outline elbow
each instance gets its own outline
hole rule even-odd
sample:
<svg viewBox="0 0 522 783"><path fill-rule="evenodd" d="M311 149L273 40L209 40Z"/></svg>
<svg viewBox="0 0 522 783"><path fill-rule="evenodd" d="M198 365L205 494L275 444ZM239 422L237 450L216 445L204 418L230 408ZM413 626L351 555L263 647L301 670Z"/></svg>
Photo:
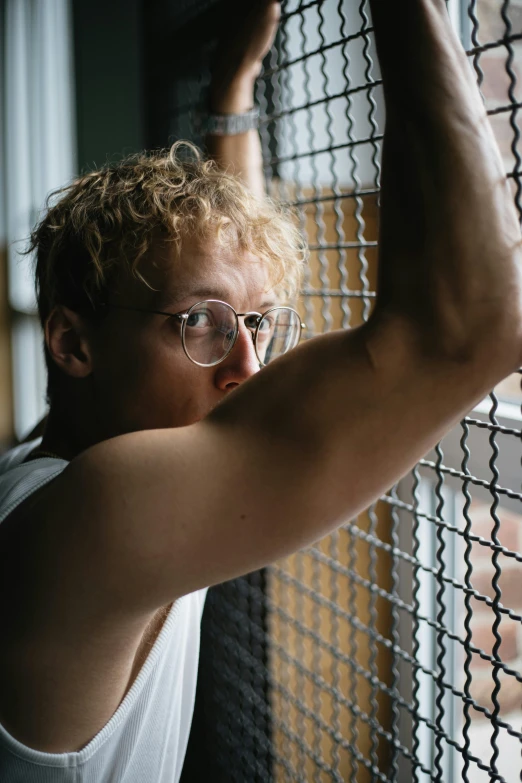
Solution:
<svg viewBox="0 0 522 783"><path fill-rule="evenodd" d="M480 343L476 350L483 356L486 352L493 362L497 361L506 367L505 375L516 370L522 365L522 301L517 291L517 300L492 316L488 330L482 327L480 335Z"/></svg>
<svg viewBox="0 0 522 783"><path fill-rule="evenodd" d="M475 367L474 375L481 376L485 388L491 388L502 379L522 366L522 297L514 286L510 296L496 301L488 300L470 307L463 303L454 301L451 307L447 298L441 306L435 307L432 301L424 306L413 309L385 307L375 310L368 327L374 335L385 334L396 348L393 352L395 362L401 360L396 346L402 346L408 356L446 366L461 367L467 372Z"/></svg>
<svg viewBox="0 0 522 783"><path fill-rule="evenodd" d="M500 380L520 367L522 363L522 309L520 301L512 301L501 306L486 303L465 317L446 318L436 323L435 328L430 331L426 339L427 351L433 351L454 363L482 367L485 374L491 374L491 386L495 385Z"/></svg>
<svg viewBox="0 0 522 783"><path fill-rule="evenodd" d="M518 368L522 362L522 249L518 242L495 254L495 264L490 265L489 275L481 275L478 270L462 275L455 274L450 283L438 284L433 307L440 337L440 346L450 357L486 363L504 375Z"/></svg>

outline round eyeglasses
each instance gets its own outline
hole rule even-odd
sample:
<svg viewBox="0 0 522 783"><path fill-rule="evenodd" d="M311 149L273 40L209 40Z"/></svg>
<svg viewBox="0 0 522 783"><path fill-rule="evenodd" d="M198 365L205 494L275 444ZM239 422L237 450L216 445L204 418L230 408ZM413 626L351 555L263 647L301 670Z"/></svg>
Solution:
<svg viewBox="0 0 522 783"><path fill-rule="evenodd" d="M197 303L184 311L173 313L119 305L106 304L107 307L163 315L176 319L180 323L182 346L187 357L198 366L211 367L220 363L231 353L239 334L239 317L243 317L245 325L250 331L258 361L262 367L297 346L300 340L303 325L297 311L290 307L278 306L271 308L263 314L255 312L237 313L231 305L219 300L207 300Z"/></svg>

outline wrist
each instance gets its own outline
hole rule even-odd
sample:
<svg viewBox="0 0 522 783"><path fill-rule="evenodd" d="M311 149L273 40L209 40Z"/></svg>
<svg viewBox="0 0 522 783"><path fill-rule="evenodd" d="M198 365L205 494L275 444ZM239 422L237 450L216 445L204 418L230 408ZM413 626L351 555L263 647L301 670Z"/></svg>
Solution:
<svg viewBox="0 0 522 783"><path fill-rule="evenodd" d="M257 130L259 126L259 109L256 107L247 112L239 113L216 113L208 115L206 119L206 134L214 136L235 136L242 135L250 131Z"/></svg>
<svg viewBox="0 0 522 783"><path fill-rule="evenodd" d="M254 90L257 73L244 73L246 74L237 75L224 86L220 79L218 86L211 85L209 97L209 108L210 112L220 114L242 114L251 110L254 105Z"/></svg>

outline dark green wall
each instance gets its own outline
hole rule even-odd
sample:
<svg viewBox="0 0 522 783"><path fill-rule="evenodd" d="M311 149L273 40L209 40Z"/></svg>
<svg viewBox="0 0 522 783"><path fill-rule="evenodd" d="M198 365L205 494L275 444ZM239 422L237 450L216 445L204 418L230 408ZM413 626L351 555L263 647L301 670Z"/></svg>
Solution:
<svg viewBox="0 0 522 783"><path fill-rule="evenodd" d="M85 171L144 147L143 87L142 0L73 0L74 49L76 88L78 148L78 161L79 171Z"/></svg>

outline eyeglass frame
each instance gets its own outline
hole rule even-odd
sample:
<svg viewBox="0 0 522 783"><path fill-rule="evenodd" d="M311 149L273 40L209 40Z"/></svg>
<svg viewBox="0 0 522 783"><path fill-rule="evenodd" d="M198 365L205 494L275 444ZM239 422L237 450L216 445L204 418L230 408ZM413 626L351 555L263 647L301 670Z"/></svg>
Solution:
<svg viewBox="0 0 522 783"><path fill-rule="evenodd" d="M236 344L239 334L239 317L257 316L258 320L254 331L247 326L251 334L256 356L261 366L267 366L265 362L260 358L257 349L257 338L261 322L268 314L276 310L289 310L297 316L300 327L298 341L294 347L298 346L303 330L307 326L302 322L298 312L293 308L283 305L278 305L271 308L264 313L259 313L255 310L244 313L238 313L229 303L215 299L207 299L196 303L187 309L175 313L131 306L102 303L101 307L154 314L177 318L181 321L181 335L182 345L185 355L190 361L198 366L208 368L216 366L227 358ZM197 361L190 356L185 343L185 329L191 311L198 307L208 303L214 303L225 305L234 313L236 320L236 327L234 340L222 358L210 364L204 364Z"/></svg>

